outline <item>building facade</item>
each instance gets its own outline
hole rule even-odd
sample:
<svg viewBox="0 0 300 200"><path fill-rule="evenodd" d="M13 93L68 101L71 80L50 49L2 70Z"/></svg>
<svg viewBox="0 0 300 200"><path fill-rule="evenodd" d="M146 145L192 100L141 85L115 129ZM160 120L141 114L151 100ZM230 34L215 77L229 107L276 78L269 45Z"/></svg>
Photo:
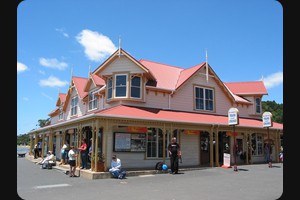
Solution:
<svg viewBox="0 0 300 200"><path fill-rule="evenodd" d="M116 51L86 78L73 76L67 92L58 94L58 98L54 110L49 113L51 121L50 125L29 132L31 139L31 148L37 143L41 143L43 156L49 150L54 151L58 159L60 159L60 148L66 141L78 148L82 139L88 140L88 148L92 145L92 155L89 161L93 172L97 170L99 154L105 156L104 171L109 169L111 155L116 154L121 158L123 167L127 169L154 169L155 164L160 161L169 163L167 151L167 146L174 135L181 146L183 162L180 166L191 167L207 166L216 167L224 165L224 155L230 155L230 163L245 164L260 163L265 161L266 153L264 149L267 144L271 145L271 157L274 162L279 162L278 155L282 144L283 132L283 124L273 122L271 127L264 127L262 120L262 97L268 94L263 81L243 82L222 82L208 63L204 62L189 68L182 68L142 59L137 60L121 48ZM228 125L228 111L232 108L238 109L238 125ZM77 162L78 167L81 162L79 158Z"/></svg>

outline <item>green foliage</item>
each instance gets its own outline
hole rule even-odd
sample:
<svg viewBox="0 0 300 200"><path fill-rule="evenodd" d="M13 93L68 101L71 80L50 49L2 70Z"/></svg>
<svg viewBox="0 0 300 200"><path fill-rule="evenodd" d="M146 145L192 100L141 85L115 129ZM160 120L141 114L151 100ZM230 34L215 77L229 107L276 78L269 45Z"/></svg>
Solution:
<svg viewBox="0 0 300 200"><path fill-rule="evenodd" d="M50 122L50 118L46 118L48 119L40 119L38 120L38 124L41 128L42 127L49 125L51 121Z"/></svg>
<svg viewBox="0 0 300 200"><path fill-rule="evenodd" d="M278 104L274 101L262 101L262 110L263 112L267 111L271 113L272 113L272 118L273 122L282 123L283 123L283 104Z"/></svg>
<svg viewBox="0 0 300 200"><path fill-rule="evenodd" d="M17 145L29 145L30 141L29 134L20 134L22 135L18 135L17 138Z"/></svg>

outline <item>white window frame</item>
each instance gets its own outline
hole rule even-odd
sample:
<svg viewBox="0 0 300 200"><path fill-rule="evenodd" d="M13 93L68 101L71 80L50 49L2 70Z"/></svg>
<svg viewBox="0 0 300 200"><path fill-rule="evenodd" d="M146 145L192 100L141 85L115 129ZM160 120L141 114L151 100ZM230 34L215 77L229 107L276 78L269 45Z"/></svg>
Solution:
<svg viewBox="0 0 300 200"><path fill-rule="evenodd" d="M131 76L130 87L130 97L136 99L141 99L142 97L142 78L139 76ZM133 92L132 88L138 88L139 90L139 97L133 97L132 94L132 90ZM138 86L133 86L132 81L134 78L139 78L140 80L140 85Z"/></svg>
<svg viewBox="0 0 300 200"><path fill-rule="evenodd" d="M128 95L128 74L115 74L114 85L115 90L114 91L114 95L115 93L114 97L117 98L126 98ZM126 77L125 81L125 85L117 85L117 77L119 77L120 76L124 76ZM123 96L117 96L118 88L122 88L124 87L125 89L125 95Z"/></svg>
<svg viewBox="0 0 300 200"><path fill-rule="evenodd" d="M214 90L211 88L207 88L198 86L194 86L194 94L195 110L212 111L214 111L214 106L215 108L214 101ZM203 98L197 98L196 95L196 90L198 89L203 89ZM212 92L212 99L207 99L206 94L206 90L208 90ZM199 108L197 108L197 104L196 101L198 100L202 101L203 105L203 109ZM207 109L207 101L211 101L212 103L212 109Z"/></svg>
<svg viewBox="0 0 300 200"><path fill-rule="evenodd" d="M77 115L78 100L78 96L74 96L73 98L72 96L71 103L71 110L70 108L71 112L71 116L73 116Z"/></svg>
<svg viewBox="0 0 300 200"><path fill-rule="evenodd" d="M263 137L262 134L253 133L251 136L252 147L254 145L255 145L255 149L251 148L252 150L252 155L255 156L262 156L264 153L263 141ZM252 138L254 138L255 142L255 144L253 144L253 142Z"/></svg>
<svg viewBox="0 0 300 200"><path fill-rule="evenodd" d="M94 91L93 91L89 92L89 94L88 99L89 97L88 104L88 109L89 111L97 109L98 105L98 98L94 93Z"/></svg>
<svg viewBox="0 0 300 200"><path fill-rule="evenodd" d="M110 76L107 80L107 98L108 100L113 98L113 78L111 77ZM109 84L110 83L112 84Z"/></svg>
<svg viewBox="0 0 300 200"><path fill-rule="evenodd" d="M60 106L59 110L59 114L58 118L59 120L63 120L64 114L62 108Z"/></svg>

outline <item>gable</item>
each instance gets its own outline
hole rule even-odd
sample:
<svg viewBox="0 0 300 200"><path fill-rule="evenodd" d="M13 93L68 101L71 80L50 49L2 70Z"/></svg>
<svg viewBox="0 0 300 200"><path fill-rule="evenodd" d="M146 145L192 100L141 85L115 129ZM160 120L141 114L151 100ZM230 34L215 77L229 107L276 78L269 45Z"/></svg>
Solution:
<svg viewBox="0 0 300 200"><path fill-rule="evenodd" d="M141 74L146 72L138 66L126 57L122 56L121 57L115 60L101 72L101 75L104 76L110 75L116 73L129 72L135 74Z"/></svg>

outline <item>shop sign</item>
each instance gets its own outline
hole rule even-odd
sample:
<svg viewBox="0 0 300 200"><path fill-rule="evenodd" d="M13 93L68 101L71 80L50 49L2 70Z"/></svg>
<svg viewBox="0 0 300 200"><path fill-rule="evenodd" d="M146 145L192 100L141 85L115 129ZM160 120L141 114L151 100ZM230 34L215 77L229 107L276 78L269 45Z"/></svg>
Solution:
<svg viewBox="0 0 300 200"><path fill-rule="evenodd" d="M184 134L191 135L199 135L200 133L200 131L198 130L184 130Z"/></svg>
<svg viewBox="0 0 300 200"><path fill-rule="evenodd" d="M127 129L128 132L137 133L146 133L148 131L147 127L138 127L128 126Z"/></svg>
<svg viewBox="0 0 300 200"><path fill-rule="evenodd" d="M272 114L269 112L264 112L262 117L263 123L263 127L271 127L272 125Z"/></svg>

